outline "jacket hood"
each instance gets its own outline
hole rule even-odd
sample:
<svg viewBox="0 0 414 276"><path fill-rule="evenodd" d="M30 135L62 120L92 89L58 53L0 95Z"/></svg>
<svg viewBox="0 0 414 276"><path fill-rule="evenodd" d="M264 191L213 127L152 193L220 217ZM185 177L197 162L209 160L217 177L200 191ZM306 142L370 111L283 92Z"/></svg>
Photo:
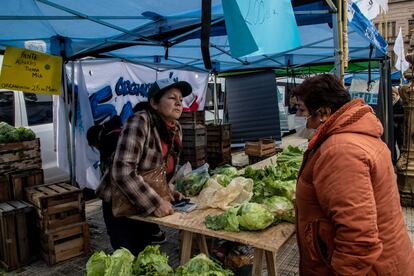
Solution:
<svg viewBox="0 0 414 276"><path fill-rule="evenodd" d="M370 106L365 104L362 99L355 99L344 105L329 117L318 129L314 136L309 143L308 150L317 147L331 135L343 133L357 133L378 138L382 136L383 132L383 128L379 120Z"/></svg>

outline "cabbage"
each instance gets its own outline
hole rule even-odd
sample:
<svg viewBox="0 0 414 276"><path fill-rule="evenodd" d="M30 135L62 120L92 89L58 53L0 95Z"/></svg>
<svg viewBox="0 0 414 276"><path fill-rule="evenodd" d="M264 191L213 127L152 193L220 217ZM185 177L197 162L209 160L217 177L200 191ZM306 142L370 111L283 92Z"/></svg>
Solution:
<svg viewBox="0 0 414 276"><path fill-rule="evenodd" d="M87 276L101 276L105 274L105 272L110 265L111 263L111 257L107 255L102 251L98 251L100 252L95 252L89 259L86 265Z"/></svg>
<svg viewBox="0 0 414 276"><path fill-rule="evenodd" d="M281 221L286 221L292 223L296 222L295 221L294 214L294 207L291 201L288 199L284 197L278 196L274 196L270 197L263 200L263 203L270 212L274 215L275 219L276 222Z"/></svg>
<svg viewBox="0 0 414 276"><path fill-rule="evenodd" d="M227 210L222 214L214 216L215 215L208 215L205 220L205 224L207 228L214 230L223 230L227 231L236 232L240 231L240 229L245 230L261 230L266 228L273 223L274 217L265 207L260 204L254 203L242 203L244 204L237 205Z"/></svg>
<svg viewBox="0 0 414 276"><path fill-rule="evenodd" d="M218 167L210 172L212 173L210 174L222 174L226 175L231 178L232 178L238 175L238 170L236 168L229 165L224 165L226 166Z"/></svg>
<svg viewBox="0 0 414 276"><path fill-rule="evenodd" d="M261 230L266 228L273 223L274 218L272 214L264 207L260 204L256 203L248 203L242 204L239 211L239 215L238 220L241 228L248 230Z"/></svg>
<svg viewBox="0 0 414 276"><path fill-rule="evenodd" d="M224 269L216 262L210 259L204 254L199 254L191 259L184 265L178 267L175 273L176 276L205 276L209 275L213 276L230 276L234 275L232 271Z"/></svg>
<svg viewBox="0 0 414 276"><path fill-rule="evenodd" d="M168 262L168 258L165 253L161 253L159 249L161 247L158 245L156 246L148 246L141 252L139 254L133 265L133 271L135 275L156 275L161 276L174 275L173 269L169 266Z"/></svg>
<svg viewBox="0 0 414 276"><path fill-rule="evenodd" d="M119 249L118 249L112 254L111 259L112 260L110 265L106 271L104 275L105 276L132 276L132 263L135 257L128 249L123 248Z"/></svg>

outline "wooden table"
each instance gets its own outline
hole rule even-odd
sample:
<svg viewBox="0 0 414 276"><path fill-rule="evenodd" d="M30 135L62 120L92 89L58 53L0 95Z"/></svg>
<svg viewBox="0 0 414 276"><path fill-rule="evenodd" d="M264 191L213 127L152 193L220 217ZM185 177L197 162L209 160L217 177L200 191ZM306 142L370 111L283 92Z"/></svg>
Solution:
<svg viewBox="0 0 414 276"><path fill-rule="evenodd" d="M198 237L200 251L208 255L207 245L205 241L205 235L249 245L255 247L254 252L253 275L262 275L262 269L263 255L266 259L268 275L277 275L277 271L276 256L278 251L287 240L294 234L295 230L294 224L282 223L276 225L268 228L263 231L249 231L236 232L216 231L206 228L204 222L205 218L208 214L215 215L220 214L224 211L217 209L206 209L204 210L195 210L189 213L184 213L176 212L172 215L162 218L158 218L151 216L146 217L132 216L129 218L143 221L150 222L176 229L182 230L183 234L181 244L181 264L185 263L191 258L191 253L193 236Z"/></svg>

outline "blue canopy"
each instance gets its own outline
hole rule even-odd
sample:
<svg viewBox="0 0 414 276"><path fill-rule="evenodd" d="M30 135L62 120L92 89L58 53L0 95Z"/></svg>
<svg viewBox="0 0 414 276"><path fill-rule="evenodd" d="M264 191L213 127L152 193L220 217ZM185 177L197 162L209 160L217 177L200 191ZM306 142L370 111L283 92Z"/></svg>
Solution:
<svg viewBox="0 0 414 276"><path fill-rule="evenodd" d="M48 53L61 55L68 60L89 56L127 59L131 61L157 68L169 67L197 70L205 70L200 47L201 1L187 0L116 0L92 0L84 1L62 0L3 0L0 9L0 47L11 46L24 47L29 40L44 41ZM247 58L232 58L226 32L221 0L212 0L210 51L211 60L216 71L239 70L257 68L283 68L287 66L297 66L322 63L331 63L335 60L334 51L332 11L324 0L292 0L296 19L300 32L302 47L281 53ZM387 44L372 25L359 11L354 3L351 10L352 18L348 28L350 60L363 60L369 58L370 44L375 46L371 58L383 58L386 54Z"/></svg>

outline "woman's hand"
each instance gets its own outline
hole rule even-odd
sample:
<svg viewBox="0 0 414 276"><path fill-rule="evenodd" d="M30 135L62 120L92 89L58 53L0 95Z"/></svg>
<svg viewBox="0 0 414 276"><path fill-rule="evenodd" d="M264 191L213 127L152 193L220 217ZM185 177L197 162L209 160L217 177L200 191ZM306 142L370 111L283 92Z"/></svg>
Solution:
<svg viewBox="0 0 414 276"><path fill-rule="evenodd" d="M186 198L183 194L177 191L174 191L173 193L173 197L175 201L179 201Z"/></svg>
<svg viewBox="0 0 414 276"><path fill-rule="evenodd" d="M168 200L162 199L161 205L154 211L154 215L157 217L164 217L168 215L170 215L174 213L174 211L171 204Z"/></svg>

